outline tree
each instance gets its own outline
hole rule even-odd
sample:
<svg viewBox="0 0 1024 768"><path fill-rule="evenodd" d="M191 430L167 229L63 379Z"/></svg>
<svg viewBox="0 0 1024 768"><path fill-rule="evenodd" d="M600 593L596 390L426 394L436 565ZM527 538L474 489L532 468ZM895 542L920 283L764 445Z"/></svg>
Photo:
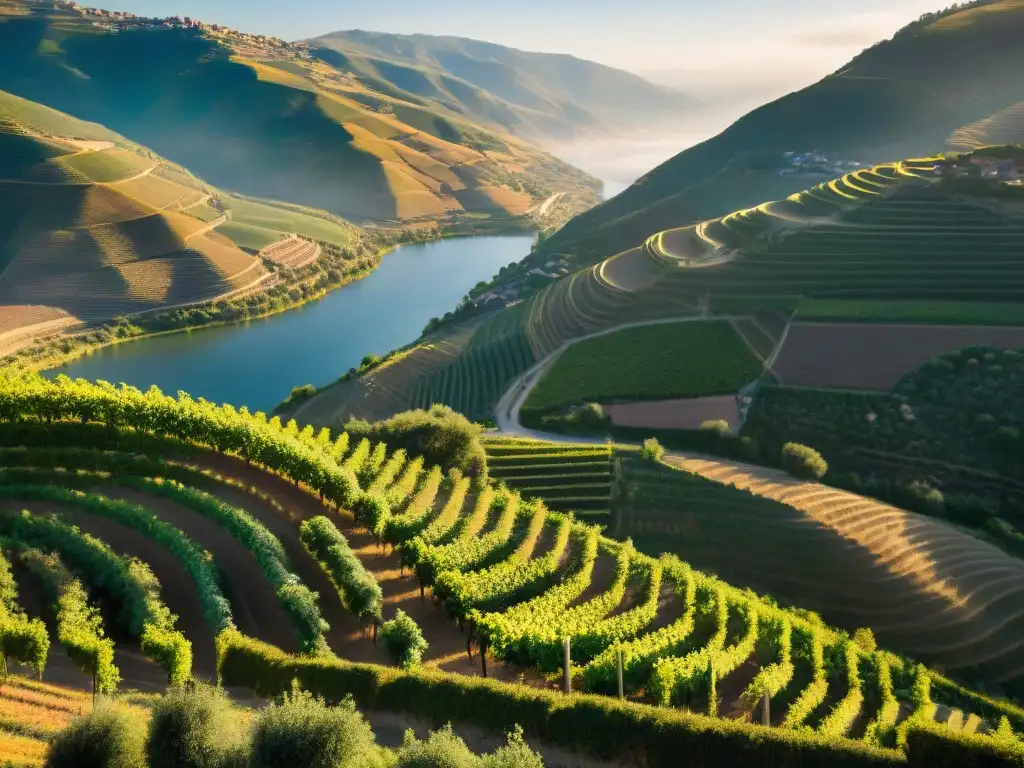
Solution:
<svg viewBox="0 0 1024 768"><path fill-rule="evenodd" d="M790 474L798 478L812 480L820 480L828 471L828 465L824 458L815 450L807 446L791 442L785 444L782 450L782 457L783 465Z"/></svg>
<svg viewBox="0 0 1024 768"><path fill-rule="evenodd" d="M641 457L647 461L657 462L661 460L665 453L665 449L656 438L649 438L644 441L641 451Z"/></svg>
<svg viewBox="0 0 1024 768"><path fill-rule="evenodd" d="M394 619L383 624L380 630L380 639L385 651L391 659L406 669L412 669L420 664L422 657L428 645L415 621L402 610L398 610Z"/></svg>

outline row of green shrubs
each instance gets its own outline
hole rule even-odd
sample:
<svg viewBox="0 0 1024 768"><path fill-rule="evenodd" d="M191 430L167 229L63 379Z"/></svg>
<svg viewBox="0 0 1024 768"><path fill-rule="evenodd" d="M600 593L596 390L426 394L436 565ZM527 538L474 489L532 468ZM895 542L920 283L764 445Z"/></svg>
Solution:
<svg viewBox="0 0 1024 768"><path fill-rule="evenodd" d="M488 755L477 755L449 728L440 729L421 741L409 730L401 746L393 750L378 745L370 725L349 700L332 706L295 686L257 714L235 707L221 690L204 685L189 685L172 689L153 704L148 721L143 711L116 700L103 700L88 714L77 718L52 740L45 768L272 768L526 768L543 768L543 759L527 745L520 731L511 730L506 744Z"/></svg>
<svg viewBox="0 0 1024 768"><path fill-rule="evenodd" d="M8 673L7 660L13 659L31 668L40 676L45 666L50 644L49 636L44 623L38 619L29 619L20 608L17 601L17 587L9 562L0 549L0 674L5 679Z"/></svg>
<svg viewBox="0 0 1024 768"><path fill-rule="evenodd" d="M171 684L179 684L191 677L192 645L174 626L176 619L160 598L158 581L145 563L119 557L104 543L72 526L57 520L23 513L19 515L0 515L0 535L47 552L55 552L98 591L106 594L122 607L120 620L126 632L140 640L142 652L160 666L166 673Z"/></svg>

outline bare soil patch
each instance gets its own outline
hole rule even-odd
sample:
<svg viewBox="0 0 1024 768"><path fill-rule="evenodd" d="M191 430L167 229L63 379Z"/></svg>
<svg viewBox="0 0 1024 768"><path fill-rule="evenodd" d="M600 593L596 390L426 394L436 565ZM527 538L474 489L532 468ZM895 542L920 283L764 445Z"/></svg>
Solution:
<svg viewBox="0 0 1024 768"><path fill-rule="evenodd" d="M635 427L658 429L698 429L703 422L710 420L726 420L734 429L740 424L740 412L736 397L732 395L710 397L648 401L609 405L604 409L616 426Z"/></svg>
<svg viewBox="0 0 1024 768"><path fill-rule="evenodd" d="M1008 349L1024 348L1024 328L1016 327L882 324L794 323L774 367L775 372L786 385L890 391L907 374L912 372L933 357L944 352L976 344Z"/></svg>

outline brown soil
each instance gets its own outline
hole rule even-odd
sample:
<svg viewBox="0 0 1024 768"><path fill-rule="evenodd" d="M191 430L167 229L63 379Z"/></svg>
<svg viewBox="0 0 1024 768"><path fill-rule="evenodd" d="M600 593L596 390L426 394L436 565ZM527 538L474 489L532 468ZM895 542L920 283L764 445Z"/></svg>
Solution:
<svg viewBox="0 0 1024 768"><path fill-rule="evenodd" d="M70 516L83 531L104 540L115 553L138 558L148 563L161 585L161 595L171 611L179 615L178 626L193 643L194 667L198 676L216 680L216 667L212 636L202 619L202 614L191 578L170 552L142 534L111 521L72 510ZM140 653L137 639L127 637L115 621L119 607L103 604L104 629L115 642L115 662L121 673L121 687L142 690L160 690L166 687L166 675L157 665ZM51 625L51 634L54 639L44 676L48 682L91 691L91 678L80 671L68 658L63 648L55 642L55 634ZM30 616L46 618L43 601L29 579L20 579L19 584L23 605ZM69 508L44 503L4 500L0 508L19 511L25 508L37 515L68 514Z"/></svg>
<svg viewBox="0 0 1024 768"><path fill-rule="evenodd" d="M1014 349L1024 348L1024 328L980 326L972 326L794 323L791 327L784 346L773 368L786 385L881 390L890 391L903 376L914 371L937 354L975 344Z"/></svg>
<svg viewBox="0 0 1024 768"><path fill-rule="evenodd" d="M580 596L569 604L569 608L583 604L601 595L610 589L613 583L616 560L614 556L599 549L598 554L591 575L590 583Z"/></svg>
<svg viewBox="0 0 1024 768"><path fill-rule="evenodd" d="M731 719L744 719L750 714L739 701L740 697L760 671L760 666L752 658L724 679L717 682L717 693L719 701L719 715ZM758 708L755 715L760 715L760 709Z"/></svg>
<svg viewBox="0 0 1024 768"><path fill-rule="evenodd" d="M637 402L604 406L606 412L616 426L637 427L656 429L698 429L703 422L710 420L725 420L735 428L740 422L739 408L735 395Z"/></svg>
<svg viewBox="0 0 1024 768"><path fill-rule="evenodd" d="M128 489L113 487L100 490L106 495L145 507L159 518L174 525L210 552L222 576L222 588L231 604L235 623L242 632L291 652L296 652L300 649L290 621L276 595L276 591L263 574L253 553L216 522L169 500Z"/></svg>

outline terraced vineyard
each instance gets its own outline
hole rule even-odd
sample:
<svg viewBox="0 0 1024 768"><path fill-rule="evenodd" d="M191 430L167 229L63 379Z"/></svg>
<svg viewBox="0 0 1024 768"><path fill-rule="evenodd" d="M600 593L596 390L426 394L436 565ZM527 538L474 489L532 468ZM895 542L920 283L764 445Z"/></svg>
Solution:
<svg viewBox="0 0 1024 768"><path fill-rule="evenodd" d="M103 605L101 624L113 642L94 684L160 687L192 672L266 695L289 688L293 679L336 700L352 689L343 681L358 675L357 702L430 708L431 716L494 725L487 712L454 704L437 692L462 688L507 701L501 722L520 718L518 707L574 718L626 717L625 742L585 744L548 725L543 736L605 758L640 754L660 768L698 754L686 735L699 731L724 755L739 755L755 734L759 749L826 750L850 765L889 765L900 754L875 751L905 731L963 749L1001 749L1005 735L977 737L926 728L937 717L971 731L992 731L1003 715L1024 726L1024 711L956 686L935 673L882 652L861 650L843 635L692 569L672 556L652 557L536 500L425 466L421 458L337 436L206 403L104 385L33 378L1 381L0 524L5 556L19 565L6 595L4 631L24 637L13 656L43 668L42 639L49 633L54 646L45 673L81 677L79 645L98 650L96 629L62 632L87 605ZM445 671L531 681L531 688L362 666L352 661L385 662L364 630L402 608L417 620L430 644L424 663ZM713 721L668 709L626 708L605 698L567 700L547 689L559 674L564 636L571 636L572 680L586 692L615 693L618 654L624 658L624 687L629 698L719 716ZM772 701L772 730L728 721L752 718L765 693ZM50 588L68 596L53 617L46 608ZM446 608L445 613L420 598L416 581ZM469 646L445 615L470 628ZM653 726L669 744L644 737ZM976 717L949 714L950 705ZM523 726L537 735L536 720Z"/></svg>
<svg viewBox="0 0 1024 768"><path fill-rule="evenodd" d="M586 520L598 523L607 523L612 476L612 454L609 446L580 444L557 444L518 438L491 437L484 440L491 477L523 495L540 498L550 509L577 513Z"/></svg>
<svg viewBox="0 0 1024 768"><path fill-rule="evenodd" d="M644 551L672 550L694 565L714 572L731 581L770 592L781 600L818 611L828 621L851 630L870 625L883 645L898 648L927 662L970 676L1006 681L1018 679L1022 665L1017 642L1024 599L1020 586L1024 563L948 524L816 483L802 482L776 471L724 460L670 459L681 471L623 460L624 497L617 515L620 536L633 536ZM800 552L782 568L777 567L779 552Z"/></svg>
<svg viewBox="0 0 1024 768"><path fill-rule="evenodd" d="M734 393L759 378L763 372L763 360L759 359L737 331L737 325L722 321L654 324L630 328L578 342L561 354L530 393L524 406L527 410L542 411L588 402L606 402L616 399L647 400L707 396Z"/></svg>

